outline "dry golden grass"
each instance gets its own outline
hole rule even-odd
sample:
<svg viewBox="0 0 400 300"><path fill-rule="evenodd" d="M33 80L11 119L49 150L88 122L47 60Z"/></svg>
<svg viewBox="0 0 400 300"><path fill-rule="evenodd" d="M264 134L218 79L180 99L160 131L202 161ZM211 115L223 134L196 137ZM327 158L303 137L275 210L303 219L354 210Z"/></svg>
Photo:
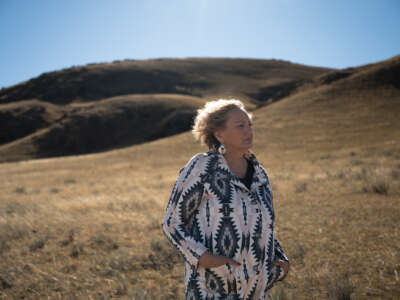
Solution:
<svg viewBox="0 0 400 300"><path fill-rule="evenodd" d="M397 116L400 110L398 94L382 90L341 94L326 85L312 92L305 91L255 111L255 153L268 172L274 195L278 236L291 261L291 271L285 282L275 287L272 292L272 299L400 299L400 209L399 202L400 146L398 135L400 124ZM171 189L180 169L193 154L206 150L194 143L189 132L133 147L95 154L0 164L0 298L53 299L183 299L183 261L161 232L161 222Z"/></svg>

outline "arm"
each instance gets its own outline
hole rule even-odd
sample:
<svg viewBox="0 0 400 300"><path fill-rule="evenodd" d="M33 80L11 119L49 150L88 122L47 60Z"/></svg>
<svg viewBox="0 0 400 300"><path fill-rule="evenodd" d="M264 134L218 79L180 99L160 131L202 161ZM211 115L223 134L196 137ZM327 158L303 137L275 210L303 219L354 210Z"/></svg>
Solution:
<svg viewBox="0 0 400 300"><path fill-rule="evenodd" d="M163 219L162 228L167 237L182 255L187 262L191 265L192 269L197 270L199 258L207 249L190 231L190 226L202 199L204 187L199 175L200 167L199 160L202 158L194 157L181 169L177 180L174 185Z"/></svg>
<svg viewBox="0 0 400 300"><path fill-rule="evenodd" d="M284 271L279 271L279 275L277 279L277 281L283 281L286 276L289 270L290 266L289 261L282 248L279 242L275 237L274 239L275 254L274 261L275 265L279 266Z"/></svg>
<svg viewBox="0 0 400 300"><path fill-rule="evenodd" d="M273 257L274 264L281 268L279 270L279 275L277 279L278 281L282 281L286 276L289 270L290 265L288 259L283 250L283 249L280 244L279 240L274 237L274 259ZM273 207L272 197L273 199L273 197L271 185L270 185L267 173L266 173L264 169L264 173L266 177L267 185L267 189L270 195L271 199L271 206Z"/></svg>
<svg viewBox="0 0 400 300"><path fill-rule="evenodd" d="M274 261L282 261L288 263L289 263L289 261L282 248L278 240L274 236L274 251L275 255L274 257ZM268 176L265 170L263 168L263 173L266 179L266 188L271 200L271 205L273 211L274 209L273 200L273 195L271 185L270 185Z"/></svg>
<svg viewBox="0 0 400 300"><path fill-rule="evenodd" d="M289 260L285 254L278 240L279 239L274 238L275 252L275 261L283 261L289 263Z"/></svg>

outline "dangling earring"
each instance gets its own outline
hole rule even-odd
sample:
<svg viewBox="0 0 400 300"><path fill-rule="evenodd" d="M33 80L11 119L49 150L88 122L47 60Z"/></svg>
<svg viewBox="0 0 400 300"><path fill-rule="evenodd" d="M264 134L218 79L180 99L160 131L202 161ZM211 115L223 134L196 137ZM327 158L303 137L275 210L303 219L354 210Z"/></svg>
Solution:
<svg viewBox="0 0 400 300"><path fill-rule="evenodd" d="M218 152L221 154L225 154L226 153L226 149L224 145L225 144L221 144L218 148Z"/></svg>

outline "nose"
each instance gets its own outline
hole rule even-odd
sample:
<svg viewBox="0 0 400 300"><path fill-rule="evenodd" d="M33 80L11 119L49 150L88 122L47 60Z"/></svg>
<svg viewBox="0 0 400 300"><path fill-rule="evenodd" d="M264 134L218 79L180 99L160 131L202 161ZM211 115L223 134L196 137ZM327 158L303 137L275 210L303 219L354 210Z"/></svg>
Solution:
<svg viewBox="0 0 400 300"><path fill-rule="evenodd" d="M253 137L253 129L249 126L248 126L245 132L245 135L246 139L252 139Z"/></svg>
<svg viewBox="0 0 400 300"><path fill-rule="evenodd" d="M252 136L253 132L253 128L249 125L247 127L247 133L250 135L248 136Z"/></svg>

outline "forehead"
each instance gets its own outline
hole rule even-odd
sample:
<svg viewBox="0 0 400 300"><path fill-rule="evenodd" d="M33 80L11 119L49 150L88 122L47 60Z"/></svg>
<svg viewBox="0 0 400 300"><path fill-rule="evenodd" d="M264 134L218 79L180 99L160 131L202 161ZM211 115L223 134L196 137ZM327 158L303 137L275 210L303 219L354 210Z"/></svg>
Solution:
<svg viewBox="0 0 400 300"><path fill-rule="evenodd" d="M228 114L227 119L227 123L233 123L237 122L248 121L250 120L248 114L242 110L238 108L234 108L236 109L232 109Z"/></svg>

